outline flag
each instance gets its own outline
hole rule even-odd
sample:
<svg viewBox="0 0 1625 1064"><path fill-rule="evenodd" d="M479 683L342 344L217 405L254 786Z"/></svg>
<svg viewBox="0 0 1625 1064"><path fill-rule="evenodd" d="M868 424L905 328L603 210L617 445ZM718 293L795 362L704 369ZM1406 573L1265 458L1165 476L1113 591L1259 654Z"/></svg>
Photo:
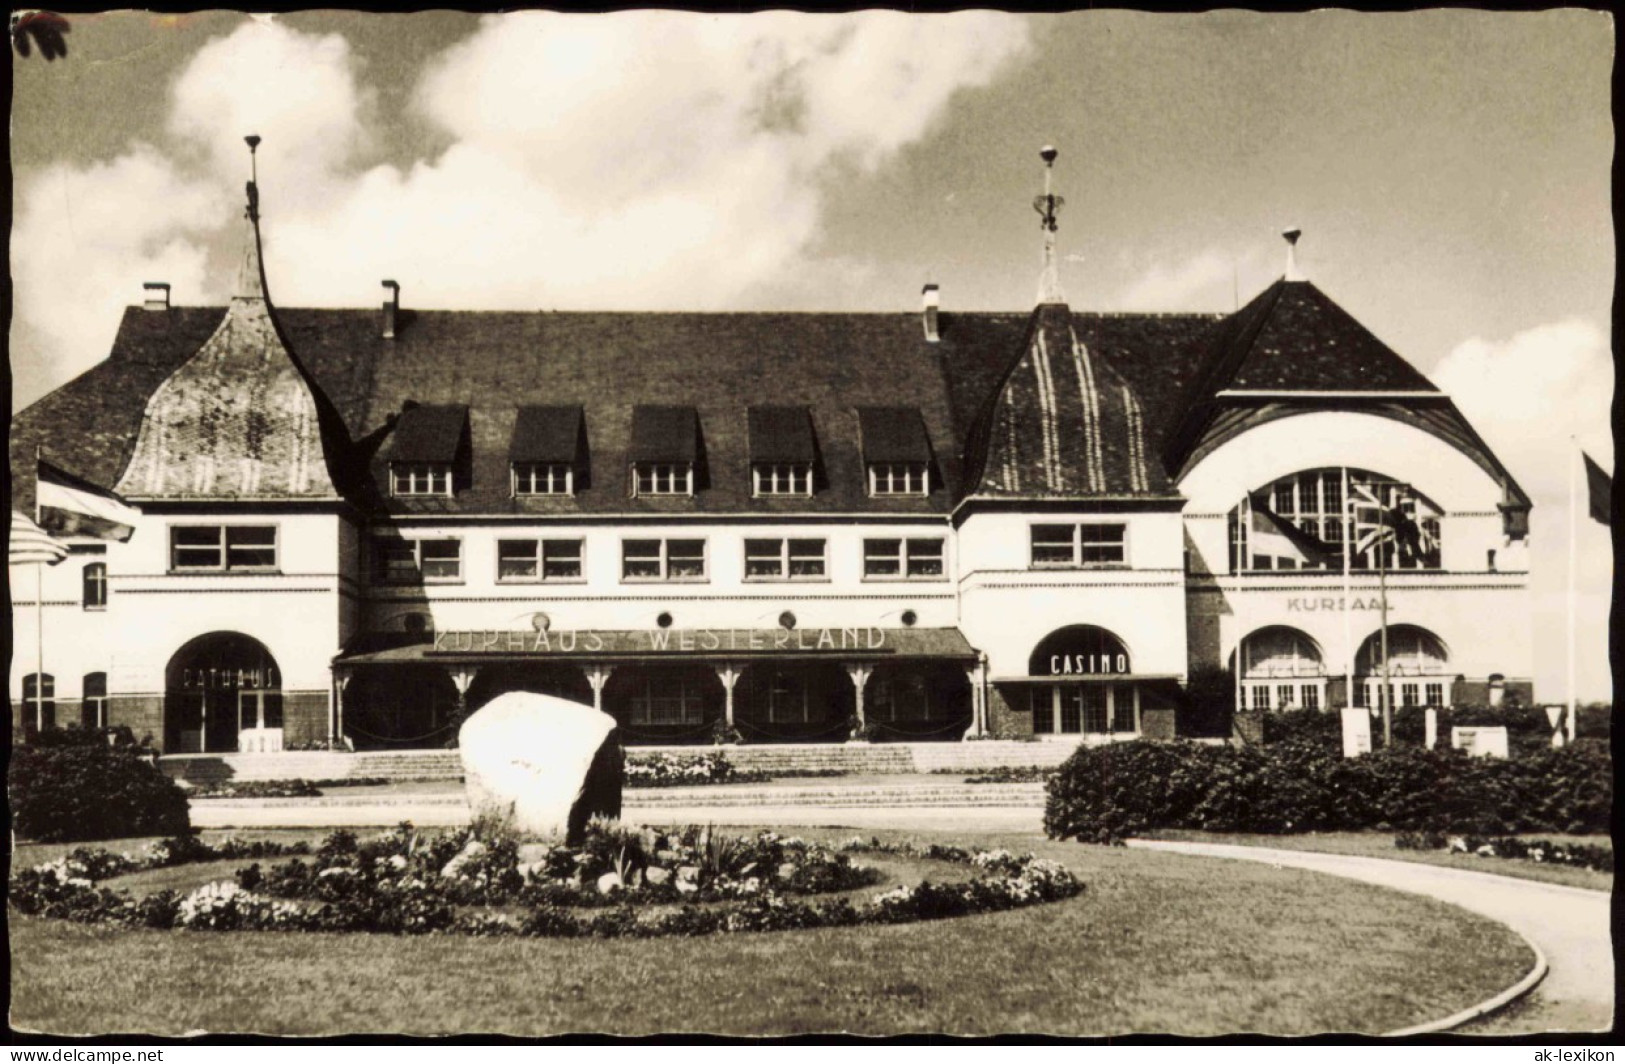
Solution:
<svg viewBox="0 0 1625 1064"><path fill-rule="evenodd" d="M54 533L126 541L133 533L140 511L112 492L42 460L38 464L37 490L41 524Z"/></svg>
<svg viewBox="0 0 1625 1064"><path fill-rule="evenodd" d="M1253 495L1249 500L1248 547L1253 552L1279 558L1294 559L1300 566L1311 567L1327 565L1334 558L1340 556L1340 550L1328 544L1311 534L1296 527L1291 521L1276 514L1262 500L1261 496Z"/></svg>
<svg viewBox="0 0 1625 1064"><path fill-rule="evenodd" d="M69 551L68 545L52 537L21 512L12 510L8 553L8 565L45 564L54 565L66 557Z"/></svg>
<svg viewBox="0 0 1625 1064"><path fill-rule="evenodd" d="M1371 483L1352 482L1351 490L1354 524L1354 550L1359 554L1394 543L1397 557L1401 562L1417 563L1439 549L1439 542L1430 525L1413 517L1411 510L1421 505L1404 485L1392 485L1391 503L1383 498Z"/></svg>
<svg viewBox="0 0 1625 1064"><path fill-rule="evenodd" d="M1611 477L1592 459L1582 451L1588 489L1589 516L1606 526L1611 526Z"/></svg>

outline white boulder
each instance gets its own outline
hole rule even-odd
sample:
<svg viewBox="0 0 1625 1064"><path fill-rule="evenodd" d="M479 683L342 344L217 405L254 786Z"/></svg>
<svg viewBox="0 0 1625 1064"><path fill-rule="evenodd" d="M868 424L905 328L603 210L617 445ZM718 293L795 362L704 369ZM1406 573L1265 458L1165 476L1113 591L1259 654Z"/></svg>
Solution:
<svg viewBox="0 0 1625 1064"><path fill-rule="evenodd" d="M599 764L595 790L603 790L606 759L600 755L617 723L612 717L586 705L557 697L520 691L498 696L468 718L459 732L460 754L465 776L465 793L473 815L507 818L515 830L526 837L565 840L572 827L572 810L581 824L586 819L576 807L588 789L589 771ZM619 775L613 780L612 816L619 813Z"/></svg>

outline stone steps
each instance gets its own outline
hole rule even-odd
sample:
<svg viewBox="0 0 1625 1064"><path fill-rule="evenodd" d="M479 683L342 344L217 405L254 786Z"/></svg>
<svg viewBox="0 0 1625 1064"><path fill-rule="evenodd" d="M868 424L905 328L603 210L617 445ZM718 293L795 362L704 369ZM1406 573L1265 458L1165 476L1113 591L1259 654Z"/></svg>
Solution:
<svg viewBox="0 0 1625 1064"><path fill-rule="evenodd" d="M854 775L897 775L947 769L970 772L996 767L1033 765L1051 767L1064 761L1076 747L1070 742L987 741L948 743L744 745L720 748L733 765L743 771L774 773L839 771ZM455 750L352 752L321 751L251 754L172 755L160 759L160 768L172 777L199 784L233 780L380 778L393 781L457 779L463 773L459 756ZM719 750L715 747L684 746L680 747L632 747L628 758L645 759L660 754L687 757Z"/></svg>

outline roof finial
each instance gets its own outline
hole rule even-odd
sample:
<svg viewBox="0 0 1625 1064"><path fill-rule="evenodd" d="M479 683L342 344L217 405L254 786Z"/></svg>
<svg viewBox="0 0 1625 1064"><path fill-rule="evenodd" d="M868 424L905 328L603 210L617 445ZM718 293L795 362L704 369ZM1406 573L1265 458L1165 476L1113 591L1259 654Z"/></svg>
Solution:
<svg viewBox="0 0 1625 1064"><path fill-rule="evenodd" d="M1045 165L1045 184L1044 193L1034 199L1034 208L1041 216L1041 227L1044 237L1043 268L1038 296L1038 304L1065 304L1065 297L1060 286L1056 256L1056 235L1058 228L1058 215L1065 203L1064 198L1052 194L1052 169L1059 151L1050 145L1044 145L1039 154Z"/></svg>
<svg viewBox="0 0 1625 1064"><path fill-rule="evenodd" d="M236 297L246 299L264 299L264 287L260 256L258 224L259 218L259 199L257 185L257 149L262 139L257 135L248 135L244 139L250 149L251 161L251 177L246 187L247 201L246 217L248 226L245 236L245 246L238 279Z"/></svg>
<svg viewBox="0 0 1625 1064"><path fill-rule="evenodd" d="M1301 229L1293 227L1283 231L1281 235L1286 240L1288 248L1286 272L1284 279L1289 282L1295 282L1304 280L1298 268L1296 254L1296 245L1302 234Z"/></svg>

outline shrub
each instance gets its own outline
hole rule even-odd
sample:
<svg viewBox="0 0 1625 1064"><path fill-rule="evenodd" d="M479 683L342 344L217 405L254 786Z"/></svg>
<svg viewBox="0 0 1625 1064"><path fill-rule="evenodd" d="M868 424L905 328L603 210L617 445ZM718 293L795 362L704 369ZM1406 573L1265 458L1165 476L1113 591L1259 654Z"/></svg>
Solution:
<svg viewBox="0 0 1625 1064"><path fill-rule="evenodd" d="M1541 831L1598 832L1610 828L1613 768L1606 748L1594 742L1515 759L1470 758L1462 752L1401 746L1350 760L1327 748L1306 727L1298 738L1259 748L1214 747L1183 743L1134 742L1081 748L1052 777L1047 790L1045 829L1052 837L1111 843L1133 834L1161 828L1280 833L1315 830L1454 831L1484 833Z"/></svg>
<svg viewBox="0 0 1625 1064"><path fill-rule="evenodd" d="M92 840L148 835L179 835L190 831L186 794L132 747L111 747L103 739L74 745L20 747L14 751L7 785L15 830L20 837L45 842Z"/></svg>

